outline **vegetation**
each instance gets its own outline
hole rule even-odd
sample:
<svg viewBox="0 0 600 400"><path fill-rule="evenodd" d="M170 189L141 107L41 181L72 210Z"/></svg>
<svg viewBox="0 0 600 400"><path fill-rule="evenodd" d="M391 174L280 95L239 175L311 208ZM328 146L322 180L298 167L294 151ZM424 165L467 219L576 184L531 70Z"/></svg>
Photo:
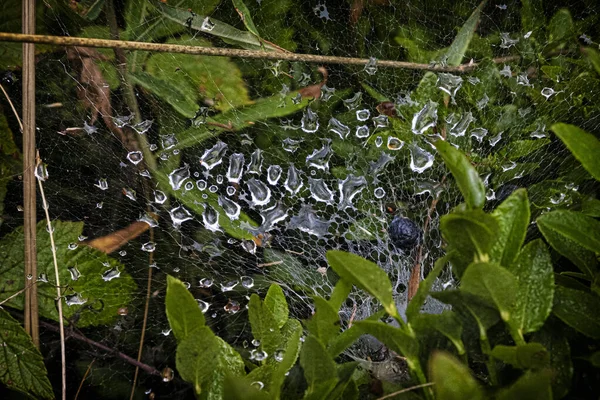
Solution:
<svg viewBox="0 0 600 400"><path fill-rule="evenodd" d="M37 172L47 196L55 245L51 245L43 208L38 205L37 260L39 277L23 278L24 250L21 185L19 121L9 105L20 101L21 44L4 44L0 67L5 98L0 102L0 337L0 379L7 396L60 397L57 302L62 301L67 334L68 397L131 398L320 399L396 398L449 399L511 399L594 398L600 393L600 199L600 100L599 8L592 0L568 8L558 1L522 0L519 5L444 1L366 1L296 2L289 0L149 0L48 0L38 3L38 33L224 48L370 58L365 67L345 63L323 66L301 61L278 61L77 47L37 46L38 146L48 172ZM221 192L201 189L190 168L208 173L222 160L219 142L252 160L247 148L263 149L264 165L288 165L302 166L315 148L332 152L314 175L331 186L354 178L391 193L355 192L354 200L313 202L315 212L332 217L322 236L284 225L265 227L265 212L251 205L230 219ZM22 326L24 288L37 285L42 338L39 350ZM0 31L19 32L20 1L7 0L0 18ZM307 186L277 200L297 215L314 195ZM413 64L399 70L376 65L378 60L402 60ZM373 117L364 136L358 133L361 107ZM375 343L376 350L354 351L366 342ZM401 215L381 217L386 207ZM297 143L291 152L284 143Z"/></svg>

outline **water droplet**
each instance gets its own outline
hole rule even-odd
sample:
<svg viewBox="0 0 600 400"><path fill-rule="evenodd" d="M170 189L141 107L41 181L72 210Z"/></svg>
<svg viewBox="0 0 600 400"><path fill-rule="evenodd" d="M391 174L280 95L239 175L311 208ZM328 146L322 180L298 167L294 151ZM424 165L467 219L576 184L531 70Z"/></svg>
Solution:
<svg viewBox="0 0 600 400"><path fill-rule="evenodd" d="M455 75L447 73L438 73L438 78L437 85L438 83L438 88L449 95L454 98L457 92L460 88L462 86L463 80L460 76Z"/></svg>
<svg viewBox="0 0 600 400"><path fill-rule="evenodd" d="M111 268L103 273L101 275L103 280L106 281L110 281L116 278L120 277L121 272L117 269L119 268L115 266L116 267Z"/></svg>
<svg viewBox="0 0 600 400"><path fill-rule="evenodd" d="M251 383L251 386L258 390L262 390L264 387L264 383L260 381L255 381ZM255 358L257 361L261 361L263 360L258 360L255 355L254 359Z"/></svg>
<svg viewBox="0 0 600 400"><path fill-rule="evenodd" d="M323 179L320 178L318 179L309 178L309 187L312 197L316 200L320 202L324 202L329 204L333 203L334 199L334 192L331 190L329 188Z"/></svg>
<svg viewBox="0 0 600 400"><path fill-rule="evenodd" d="M168 175L170 184L173 190L179 190L181 186L184 182L186 180L190 177L190 171L189 166L187 163L182 167L174 170Z"/></svg>
<svg viewBox="0 0 600 400"><path fill-rule="evenodd" d="M119 250L119 255L123 257L126 256L127 252L128 251L122 250L120 252ZM108 266L107 264L106 266Z"/></svg>
<svg viewBox="0 0 600 400"><path fill-rule="evenodd" d="M130 188L123 188L122 191L123 194L128 198L133 201L136 201L137 199L136 195L136 191Z"/></svg>
<svg viewBox="0 0 600 400"><path fill-rule="evenodd" d="M253 174L260 175L262 171L263 158L263 154L262 150L258 149L257 149L251 154L251 158L249 163L247 167L247 173L249 174Z"/></svg>
<svg viewBox="0 0 600 400"><path fill-rule="evenodd" d="M268 355L265 351L257 349L253 349L250 354L250 358L251 360L262 361L266 359L267 359Z"/></svg>
<svg viewBox="0 0 600 400"><path fill-rule="evenodd" d="M471 136L476 138L475 139L480 143L481 143L483 139L487 134L488 133L487 129L483 128L479 127L481 128L474 128L471 132Z"/></svg>
<svg viewBox="0 0 600 400"><path fill-rule="evenodd" d="M185 183L184 188L187 191L191 191L194 187L194 183L190 181L189 181Z"/></svg>
<svg viewBox="0 0 600 400"><path fill-rule="evenodd" d="M246 276L242 276L240 279L242 286L247 289L252 289L250 288L254 287L254 280L252 277Z"/></svg>
<svg viewBox="0 0 600 400"><path fill-rule="evenodd" d="M228 146L223 141L218 141L213 147L205 151L200 160L201 165L208 170L210 170L221 163Z"/></svg>
<svg viewBox="0 0 600 400"><path fill-rule="evenodd" d="M233 314L235 314L240 311L241 308L239 302L229 299L228 303L224 306L224 310L228 313Z"/></svg>
<svg viewBox="0 0 600 400"><path fill-rule="evenodd" d="M331 156L331 140L326 140L321 149L315 149L310 155L306 157L306 162L308 166L323 170L328 170L329 166L328 163Z"/></svg>
<svg viewBox="0 0 600 400"><path fill-rule="evenodd" d="M86 303L88 299L84 299L79 293L75 293L71 295L65 295L65 302L68 306L77 305L82 305Z"/></svg>
<svg viewBox="0 0 600 400"><path fill-rule="evenodd" d="M232 281L230 281L224 284L221 284L221 291L224 292L232 291L238 284L239 282L234 280Z"/></svg>
<svg viewBox="0 0 600 400"><path fill-rule="evenodd" d="M218 191L218 187L215 185L211 185L208 190L212 193L216 193Z"/></svg>
<svg viewBox="0 0 600 400"><path fill-rule="evenodd" d="M230 199L224 196L220 195L218 198L218 203L223 209L225 213L230 220L234 220L238 219L241 211L241 207L237 203Z"/></svg>
<svg viewBox="0 0 600 400"><path fill-rule="evenodd" d="M301 209L298 215L292 217L288 226L288 229L298 229L303 232L305 232L318 237L321 237L327 234L330 225L330 221L319 218L315 211L310 206L306 205L301 207Z"/></svg>
<svg viewBox="0 0 600 400"><path fill-rule="evenodd" d="M206 313L210 307L210 304L200 299L196 299L197 302L200 309L202 313Z"/></svg>
<svg viewBox="0 0 600 400"><path fill-rule="evenodd" d="M147 242L142 245L141 250L148 252L154 252L156 248L156 244L153 242Z"/></svg>
<svg viewBox="0 0 600 400"><path fill-rule="evenodd" d="M365 66L364 69L365 72L370 75L375 75L377 71L377 62L376 58L372 57L370 57L369 60Z"/></svg>
<svg viewBox="0 0 600 400"><path fill-rule="evenodd" d="M494 200L496 197L495 191L491 188L489 188L486 193L486 199L489 201Z"/></svg>
<svg viewBox="0 0 600 400"><path fill-rule="evenodd" d="M370 175L372 174L376 175L380 173L385 167L388 163L394 160L394 157L391 156L385 152L382 151L377 161L370 161L369 164L369 168L368 172Z"/></svg>
<svg viewBox="0 0 600 400"><path fill-rule="evenodd" d="M369 119L370 115L370 111L367 109L363 109L361 110L357 110L356 113L356 117L358 121L365 121Z"/></svg>
<svg viewBox="0 0 600 400"><path fill-rule="evenodd" d="M545 130L545 124L539 122L538 121L536 130L530 134L530 137L537 138L537 139L544 138L546 137Z"/></svg>
<svg viewBox="0 0 600 400"><path fill-rule="evenodd" d="M283 361L285 355L285 351L280 349L275 351L273 357L275 360L275 361L279 362Z"/></svg>
<svg viewBox="0 0 600 400"><path fill-rule="evenodd" d="M43 163L40 163L36 165L34 172L35 177L40 181L45 181L47 180L49 176L48 174L47 165Z"/></svg>
<svg viewBox="0 0 600 400"><path fill-rule="evenodd" d="M355 133L356 137L361 138L365 138L369 136L370 134L370 132L368 126L364 125L363 125L356 127L356 131Z"/></svg>
<svg viewBox="0 0 600 400"><path fill-rule="evenodd" d="M215 209L210 206L206 206L202 215L203 224L206 229L212 232L220 231L219 226L219 214Z"/></svg>
<svg viewBox="0 0 600 400"><path fill-rule="evenodd" d="M499 47L502 48L507 49L515 45L519 42L519 38L513 39L510 38L510 34L507 32L502 32L501 35L501 43Z"/></svg>
<svg viewBox="0 0 600 400"><path fill-rule="evenodd" d="M372 118L372 121L376 129L389 127L389 119L387 115L381 114L377 116Z"/></svg>
<svg viewBox="0 0 600 400"><path fill-rule="evenodd" d="M432 101L428 101L421 110L414 115L412 121L412 132L416 134L423 134L427 130L432 127L437 123L437 108L438 104Z"/></svg>
<svg viewBox="0 0 600 400"><path fill-rule="evenodd" d="M502 165L501 167L503 172L505 172L513 169L516 168L517 164L516 162L512 161L507 164Z"/></svg>
<svg viewBox="0 0 600 400"><path fill-rule="evenodd" d="M155 191L154 192L154 202L158 204L163 204L167 199L167 197L165 193L161 191L157 190Z"/></svg>
<svg viewBox="0 0 600 400"><path fill-rule="evenodd" d="M288 217L288 211L281 203L277 202L274 206L265 210L261 213L262 223L258 231L265 233L269 231L274 228L276 224L284 220Z"/></svg>
<svg viewBox="0 0 600 400"><path fill-rule="evenodd" d="M501 140L503 132L499 132L495 137L489 139L489 142L492 147L493 147Z"/></svg>
<svg viewBox="0 0 600 400"><path fill-rule="evenodd" d="M318 115L309 107L307 107L304 112L303 116L301 120L301 128L304 132L309 133L313 133L317 131L319 127Z"/></svg>
<svg viewBox="0 0 600 400"><path fill-rule="evenodd" d="M232 186L228 186L226 189L226 193L230 196L233 196L236 192L236 188Z"/></svg>
<svg viewBox="0 0 600 400"><path fill-rule="evenodd" d="M165 336L169 336L172 330L173 329L164 329L160 332Z"/></svg>
<svg viewBox="0 0 600 400"><path fill-rule="evenodd" d="M267 185L260 181L254 178L247 181L247 186L252 198L252 206L258 206L267 204L270 200L271 196L271 191Z"/></svg>
<svg viewBox="0 0 600 400"><path fill-rule="evenodd" d="M344 105L346 106L348 110L354 110L358 108L362 101L362 92L358 91L360 92L355 93L353 97L348 99L343 100Z"/></svg>
<svg viewBox="0 0 600 400"><path fill-rule="evenodd" d="M295 140L291 138L287 138L282 141L282 146L285 151L292 153L296 151L299 147L303 140Z"/></svg>
<svg viewBox="0 0 600 400"><path fill-rule="evenodd" d="M241 242L241 247L246 251L251 254L255 254L256 252L256 247L257 247L255 242L250 240L246 240Z"/></svg>
<svg viewBox="0 0 600 400"><path fill-rule="evenodd" d="M345 139L348 135L350 132L350 128L347 126L343 124L338 120L337 119L332 117L329 121L328 126L328 130L337 134L341 139Z"/></svg>
<svg viewBox="0 0 600 400"><path fill-rule="evenodd" d="M374 196L378 199L380 199L384 197L386 193L384 189L380 187L379 187L374 190Z"/></svg>
<svg viewBox="0 0 600 400"><path fill-rule="evenodd" d="M207 31L209 32L213 30L215 26L215 23L212 22L209 17L205 17L202 23L201 28L202 30Z"/></svg>
<svg viewBox="0 0 600 400"><path fill-rule="evenodd" d="M300 171L295 168L294 164L290 164L288 171L286 180L284 183L284 187L293 195L297 194L303 186L303 182L300 176Z"/></svg>
<svg viewBox="0 0 600 400"><path fill-rule="evenodd" d="M357 177L351 174L347 176L347 178L342 181L340 181L338 187L339 187L340 197L339 205L340 209L344 209L352 207L352 201L354 197L362 191L366 187L367 183L366 179L363 176Z"/></svg>
<svg viewBox="0 0 600 400"><path fill-rule="evenodd" d="M69 267L68 270L70 274L71 278L71 280L76 281L81 277L81 274L77 267L76 266L74 267Z"/></svg>
<svg viewBox="0 0 600 400"><path fill-rule="evenodd" d="M417 173L422 173L433 165L434 157L432 154L426 151L418 146L414 144L410 146L411 159L410 166L411 170Z"/></svg>
<svg viewBox="0 0 600 400"><path fill-rule="evenodd" d="M466 112L462 117L462 118L452 125L449 131L450 134L454 136L464 136L469 126L474 119L474 118L471 112Z"/></svg>
<svg viewBox="0 0 600 400"><path fill-rule="evenodd" d="M270 185L276 185L278 182L282 174L282 168L278 165L270 165L267 171L267 180Z"/></svg>
<svg viewBox="0 0 600 400"><path fill-rule="evenodd" d="M93 185L95 186L102 190L107 190L109 186L106 178L102 178L100 179L99 179L97 184Z"/></svg>
<svg viewBox="0 0 600 400"><path fill-rule="evenodd" d="M192 219L192 216L190 212L182 206L179 206L169 210L169 212L174 226L179 226L184 222Z"/></svg>
<svg viewBox="0 0 600 400"><path fill-rule="evenodd" d="M387 142L387 148L390 150L399 150L403 147L404 143L404 142L397 138L398 137L389 136Z"/></svg>
<svg viewBox="0 0 600 400"><path fill-rule="evenodd" d="M558 193L554 196L550 197L549 202L555 205L557 205L563 202L566 196L565 193Z"/></svg>
<svg viewBox="0 0 600 400"><path fill-rule="evenodd" d="M376 147L381 147L381 146L383 143L383 138L381 136L377 136L375 140L375 143Z"/></svg>
<svg viewBox="0 0 600 400"><path fill-rule="evenodd" d="M157 144L152 143L152 144L149 145L149 150L152 152L156 151L158 148Z"/></svg>
<svg viewBox="0 0 600 400"><path fill-rule="evenodd" d="M74 250L78 248L78 244L76 243L69 243L68 246L68 250Z"/></svg>
<svg viewBox="0 0 600 400"><path fill-rule="evenodd" d="M520 73L522 74L517 75L517 84L529 87L530 87L534 86L529 82L529 78L527 74L527 72Z"/></svg>
<svg viewBox="0 0 600 400"><path fill-rule="evenodd" d="M542 97L543 96L547 99L552 96L555 92L552 88L546 87L541 90Z"/></svg>
<svg viewBox="0 0 600 400"><path fill-rule="evenodd" d="M321 87L321 91L320 100L325 102L329 100L334 94L335 92L335 88L331 88L326 85L324 85Z"/></svg>
<svg viewBox="0 0 600 400"><path fill-rule="evenodd" d="M313 6L313 11L319 18L327 20L330 20L329 14L326 5L323 3L318 3L314 8Z"/></svg>
<svg viewBox="0 0 600 400"><path fill-rule="evenodd" d="M96 208L101 209L103 208L103 202L100 202L96 203Z"/></svg>
<svg viewBox="0 0 600 400"><path fill-rule="evenodd" d="M166 367L162 370L161 375L164 383L165 382L170 382L174 377L174 372L171 368L167 367Z"/></svg>
<svg viewBox="0 0 600 400"><path fill-rule="evenodd" d="M499 72L500 75L508 78L512 77L512 73L511 68L509 65L504 65L503 69Z"/></svg>
<svg viewBox="0 0 600 400"><path fill-rule="evenodd" d="M168 150L172 148L177 145L178 142L174 134L168 134L170 135L165 135L161 136L161 145L163 149L164 150Z"/></svg>
<svg viewBox="0 0 600 400"><path fill-rule="evenodd" d="M486 93L484 94L482 98L478 101L477 101L476 105L479 110L481 110L486 107L490 100Z"/></svg>
<svg viewBox="0 0 600 400"><path fill-rule="evenodd" d="M127 158L132 164L136 165L142 161L143 159L143 155L141 151L132 151L127 154Z"/></svg>
<svg viewBox="0 0 600 400"><path fill-rule="evenodd" d="M295 97L292 98L293 105L294 104L300 104L302 100L302 95L299 93L297 93Z"/></svg>

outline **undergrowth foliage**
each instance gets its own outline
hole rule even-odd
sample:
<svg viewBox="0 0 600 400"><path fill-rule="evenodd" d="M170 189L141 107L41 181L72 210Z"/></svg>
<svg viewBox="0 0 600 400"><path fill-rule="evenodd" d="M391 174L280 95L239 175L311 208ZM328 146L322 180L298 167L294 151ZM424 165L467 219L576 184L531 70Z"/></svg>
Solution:
<svg viewBox="0 0 600 400"><path fill-rule="evenodd" d="M45 164L39 177L47 195L61 285L56 285L50 235L38 205L37 276L23 277L24 250L18 117L20 92L21 44L2 43L0 128L0 392L54 399L60 391L57 301L62 303L67 336L68 397L85 398L301 399L516 399L589 398L600 393L600 199L600 100L599 7L594 1L564 2L532 0L518 2L465 1L119 0L45 1L37 3L37 33L160 43L365 58L365 66L331 65L77 47L36 46L38 147ZM40 350L22 327L25 286L36 285L42 330ZM20 0L6 0L0 7L0 30L20 33ZM403 60L419 69L385 69L377 60Z"/></svg>

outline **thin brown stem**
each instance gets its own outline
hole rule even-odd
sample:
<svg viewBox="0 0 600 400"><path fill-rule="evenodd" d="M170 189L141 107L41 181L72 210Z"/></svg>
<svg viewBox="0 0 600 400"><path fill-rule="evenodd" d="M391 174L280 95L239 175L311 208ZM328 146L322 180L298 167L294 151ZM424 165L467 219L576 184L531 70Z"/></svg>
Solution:
<svg viewBox="0 0 600 400"><path fill-rule="evenodd" d="M23 125L20 117L15 107L8 94L2 85L0 83L0 88L5 96L17 120L18 121L21 132L23 132Z"/></svg>
<svg viewBox="0 0 600 400"><path fill-rule="evenodd" d="M38 281L33 281L27 285L22 289L13 294L0 302L0 306L1 306L12 299L13 298L19 295L25 291L31 286L36 284L37 282Z"/></svg>
<svg viewBox="0 0 600 400"><path fill-rule="evenodd" d="M101 39L42 35L27 35L1 32L0 41L37 43L64 46L78 46L162 52L229 57L236 57L248 59L281 60L324 64L365 65L371 60L364 58L344 57L307 54L300 54L288 52L268 52L264 51L223 48L156 43ZM478 67L479 63L471 62L457 66L449 66L390 60L377 60L377 66L385 68L395 68L444 72L462 73L472 71ZM501 63L519 60L521 56L508 56L492 60L497 63Z"/></svg>
<svg viewBox="0 0 600 400"><path fill-rule="evenodd" d="M62 399L66 400L66 357L65 342L64 327L62 303L62 299L60 287L60 282L56 249L51 221L49 213L49 207L45 197L42 181L43 178L39 177L38 182L41 196L46 217L47 227L49 234L53 259L57 294L57 303L60 331L61 353L61 365L62 369L61 373L62 381ZM37 158L36 169L43 165L38 153Z"/></svg>
<svg viewBox="0 0 600 400"><path fill-rule="evenodd" d="M96 360L97 359L93 359L91 363L89 364L87 369L81 381L75 396L74 400L77 400L84 383L91 370L92 365L93 365Z"/></svg>
<svg viewBox="0 0 600 400"><path fill-rule="evenodd" d="M427 383L423 384L417 385L407 388L388 394L377 399L378 400L382 400L394 397L400 394L411 391L435 385L435 383L431 382Z"/></svg>

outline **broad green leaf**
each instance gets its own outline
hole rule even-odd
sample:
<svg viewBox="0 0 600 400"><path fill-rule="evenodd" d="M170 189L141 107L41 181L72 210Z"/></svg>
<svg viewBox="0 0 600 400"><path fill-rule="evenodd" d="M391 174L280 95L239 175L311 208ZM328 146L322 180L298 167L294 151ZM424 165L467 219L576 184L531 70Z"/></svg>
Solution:
<svg viewBox="0 0 600 400"><path fill-rule="evenodd" d="M558 10L550 20L547 27L549 42L556 44L561 41L567 41L574 38L575 30L572 17L570 11L565 8Z"/></svg>
<svg viewBox="0 0 600 400"><path fill-rule="evenodd" d="M597 218L600 218L600 200L596 199L597 198L588 197L582 201L582 207L581 212L586 215Z"/></svg>
<svg viewBox="0 0 600 400"><path fill-rule="evenodd" d="M300 355L300 361L308 387L306 390L305 398L326 398L327 394L334 388L338 380L336 372L336 365L324 346L318 339L309 334L304 343Z"/></svg>
<svg viewBox="0 0 600 400"><path fill-rule="evenodd" d="M195 331L201 328L205 325L205 319L198 303L180 280L168 275L167 278L167 292L165 302L167 317L171 328L179 343Z"/></svg>
<svg viewBox="0 0 600 400"><path fill-rule="evenodd" d="M552 400L551 381L551 374L549 370L542 370L540 371L527 371L510 387L502 390L497 394L496 399L501 400L530 399L543 400Z"/></svg>
<svg viewBox="0 0 600 400"><path fill-rule="evenodd" d="M391 284L387 275L379 266L355 254L337 250L329 250L326 256L329 264L334 271L343 279L366 291L379 300L385 309L390 315L395 316L398 314L393 297Z"/></svg>
<svg viewBox="0 0 600 400"><path fill-rule="evenodd" d="M504 268L496 264L481 262L475 262L470 265L462 276L460 290L476 296L480 298L489 304L493 304L498 310L502 319L508 322L512 317L511 312L515 302L518 285L517 281L514 275Z"/></svg>
<svg viewBox="0 0 600 400"><path fill-rule="evenodd" d="M269 354L273 354L278 348L281 342L281 337L279 325L272 312L259 297L257 294L252 294L248 306L248 316L254 338L261 343L260 348Z"/></svg>
<svg viewBox="0 0 600 400"><path fill-rule="evenodd" d="M103 253L80 243L79 238L83 231L83 222L52 221L61 286L69 285L67 289L63 289L63 316L67 319L76 318L78 327L108 324L117 319L119 308L126 306L132 301L136 287L135 283L123 264ZM38 282L38 290L39 312L42 317L58 321L56 302L55 272L49 234L46 228L46 220L38 222L36 235L37 259L37 272L47 277L48 282ZM4 293L15 293L24 287L23 271L24 241L23 227L20 227L0 240L0 283ZM23 310L24 296L17 296L9 301L6 305ZM73 301L75 295L86 302L80 305ZM112 279L103 275L112 270L116 276ZM73 305L66 305L67 299Z"/></svg>
<svg viewBox="0 0 600 400"><path fill-rule="evenodd" d="M547 324L532 337L531 341L540 343L550 352L550 367L553 372L552 382L553 398L560 399L564 397L571 389L573 373L573 365L569 343L562 331L555 323ZM558 323L560 321L554 320Z"/></svg>
<svg viewBox="0 0 600 400"><path fill-rule="evenodd" d="M600 181L600 160L597 155L600 154L600 140L593 135L573 125L562 123L557 123L551 126L551 130L560 138L575 157L580 161L583 166L595 179Z"/></svg>
<svg viewBox="0 0 600 400"><path fill-rule="evenodd" d="M241 377L245 375L243 361L240 355L224 341L215 335L208 327L204 326L190 334L178 345L176 355L176 366L178 372L184 380L192 384L197 395L207 390L211 396L222 395L225 376L230 375Z"/></svg>
<svg viewBox="0 0 600 400"><path fill-rule="evenodd" d="M491 356L506 363L511 365L516 368L523 369L537 369L545 367L549 364L550 358L550 354L541 343L527 343L522 345L514 346L499 345L495 346L491 353Z"/></svg>
<svg viewBox="0 0 600 400"><path fill-rule="evenodd" d="M492 259L508 269L517 257L520 249L524 242L530 218L530 209L526 189L519 189L514 192L496 208L492 214L496 218L499 227L496 241L491 250L490 254Z"/></svg>
<svg viewBox="0 0 600 400"><path fill-rule="evenodd" d="M139 71L140 72L130 73L129 77L132 83L136 84L156 95L174 108L179 113L184 117L191 118L195 116L198 106L192 90L186 90L186 93L182 92L180 88L174 86L168 82L166 82L159 78L153 76L147 72Z"/></svg>
<svg viewBox="0 0 600 400"><path fill-rule="evenodd" d="M224 399L233 400L270 400L272 398L266 390L262 390L248 380L230 375L226 375L224 381Z"/></svg>
<svg viewBox="0 0 600 400"><path fill-rule="evenodd" d="M431 296L447 304L452 305L453 309L465 315L468 315L475 319L481 334L485 337L486 335L486 331L497 323L500 319L498 311L494 308L483 303L474 295L458 290L444 290L446 291L432 292Z"/></svg>
<svg viewBox="0 0 600 400"><path fill-rule="evenodd" d="M480 210L471 210L467 211L456 211L443 216L440 221L440 228L444 239L449 245L448 252L452 251L449 257L453 265L453 272L460 277L469 264L475 260L484 259L487 257L496 239L498 228L498 224L495 218L491 215L487 214Z"/></svg>
<svg viewBox="0 0 600 400"><path fill-rule="evenodd" d="M243 22L246 29L256 36L260 41L260 35L252 19L250 12L246 6L243 0L231 0L236 10Z"/></svg>
<svg viewBox="0 0 600 400"><path fill-rule="evenodd" d="M355 326L360 329L363 333L373 335L392 350L405 357L410 368L414 370L420 368L418 356L419 352L419 345L416 339L408 334L403 329L392 326L380 321L366 320L356 322Z"/></svg>
<svg viewBox="0 0 600 400"><path fill-rule="evenodd" d="M555 291L553 313L565 323L585 335L595 339L600 339L600 315L597 310L600 310L600 299L597 295L573 289L557 286Z"/></svg>
<svg viewBox="0 0 600 400"><path fill-rule="evenodd" d="M595 274L597 261L594 252L598 251L600 243L600 222L581 213L562 210L558 210L543 215L537 218L537 223L538 227L550 245L558 252L569 259L585 273L588 277L592 278Z"/></svg>
<svg viewBox="0 0 600 400"><path fill-rule="evenodd" d="M332 357L336 357L351 345L363 334L361 329L356 327L356 325L354 325L349 328L345 330L339 335L333 339L329 345L328 351ZM364 320L373 321L377 321L381 319L385 314L385 310L381 310L373 314Z"/></svg>
<svg viewBox="0 0 600 400"><path fill-rule="evenodd" d="M158 0L154 0L153 3L165 17L182 25L201 32L221 38L228 43L252 50L259 50L263 49L260 40L252 32L238 30L232 26L211 17L203 15L190 13L187 9L174 7L163 3ZM272 46L265 42L264 47L267 50L277 50Z"/></svg>
<svg viewBox="0 0 600 400"><path fill-rule="evenodd" d="M447 64L450 66L457 66L461 64L465 54L473 37L474 32L479 22L482 9L483 9L487 1L483 0L461 28L451 45L446 54L447 60Z"/></svg>
<svg viewBox="0 0 600 400"><path fill-rule="evenodd" d="M436 330L449 339L455 347L459 355L463 355L466 351L462 338L463 327L461 321L459 320L454 312L446 310L440 314L418 314L413 320L410 325L418 332L428 333L432 330Z"/></svg>
<svg viewBox="0 0 600 400"><path fill-rule="evenodd" d="M34 395L39 398L50 399L54 399L54 395L51 384L49 380L43 357L33 343L31 338L21 326L21 324L10 315L7 311L0 309L0 338L3 350L0 357L0 381L8 388Z"/></svg>
<svg viewBox="0 0 600 400"><path fill-rule="evenodd" d="M420 315L421 308L423 305L435 281L443 269L447 262L446 256L435 261L434 267L423 281L420 282L418 290L411 300L407 307L406 312L407 321L410 323L412 319Z"/></svg>
<svg viewBox="0 0 600 400"><path fill-rule="evenodd" d="M280 329L285 325L288 320L289 312L287 302L281 286L276 284L272 284L269 288L267 293L264 299L264 305L271 313L277 325L277 328Z"/></svg>
<svg viewBox="0 0 600 400"><path fill-rule="evenodd" d="M522 334L533 332L540 329L550 314L552 309L554 290L554 274L550 255L544 243L538 239L527 244L521 251L515 263L508 269L517 279L519 288L517 294L513 313L510 323Z"/></svg>
<svg viewBox="0 0 600 400"><path fill-rule="evenodd" d="M337 310L332 307L331 304L321 297L315 297L314 300L316 310L309 320L306 321L305 324L310 333L320 340L325 345L323 346L328 347L330 341L340 333L340 318Z"/></svg>
<svg viewBox="0 0 600 400"><path fill-rule="evenodd" d="M478 382L474 379L468 366L464 365L451 355L440 351L433 353L429 363L430 377L435 384L433 387L437 400L462 400L466 399L475 400L484 398L483 392Z"/></svg>
<svg viewBox="0 0 600 400"><path fill-rule="evenodd" d="M327 399L341 399L346 400L348 397L343 397L347 389L354 381L352 378L354 373L356 369L360 362L348 362L337 365L337 374L339 379L338 383L332 392L328 395Z"/></svg>
<svg viewBox="0 0 600 400"><path fill-rule="evenodd" d="M301 345L300 339L303 331L300 323L294 319L290 319L286 325L282 329L282 336L286 338L286 344L284 350L283 348L284 354L282 361L274 361L277 363L272 374L270 385L270 392L274 397L278 398L279 394L287 373L295 364L300 353Z"/></svg>
<svg viewBox="0 0 600 400"><path fill-rule="evenodd" d="M477 172L471 163L461 151L455 148L449 143L439 139L435 144L436 148L443 159L447 167L452 174L469 208L476 209L481 209L486 201L485 193L485 187Z"/></svg>
<svg viewBox="0 0 600 400"><path fill-rule="evenodd" d="M331 296L328 302L332 307L336 311L340 309L340 308L348 298L349 295L352 289L352 284L346 280L340 279L335 285Z"/></svg>

